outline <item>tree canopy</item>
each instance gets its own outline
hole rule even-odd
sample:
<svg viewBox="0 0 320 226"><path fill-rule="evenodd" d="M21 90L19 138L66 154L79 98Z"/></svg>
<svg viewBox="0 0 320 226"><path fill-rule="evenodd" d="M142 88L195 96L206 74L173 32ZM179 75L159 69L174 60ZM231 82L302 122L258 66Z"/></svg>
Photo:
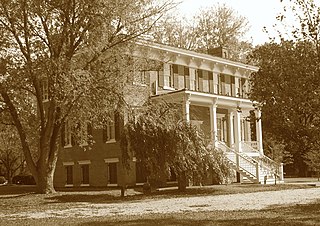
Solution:
<svg viewBox="0 0 320 226"><path fill-rule="evenodd" d="M257 100L262 104L263 116L263 124L264 138L274 141L277 140L279 144L284 144L285 146L283 150L293 158L293 163L286 167L290 173L302 176L305 176L307 169L305 162L309 159L309 152L318 148L319 132L320 126L319 122L320 102L319 98L320 86L320 57L319 33L320 25L319 6L312 1L298 0L284 1L286 4L284 14L277 17L281 22L285 21L285 12L292 11L300 23L290 31L291 35L286 39L284 34L280 32L280 43L273 42L268 43L255 49L250 57L251 63L256 63L260 67L259 71L252 76L252 83L253 91L250 98Z"/></svg>
<svg viewBox="0 0 320 226"><path fill-rule="evenodd" d="M156 3L148 0L62 0L58 1L44 0L16 0L12 1L0 0L0 30L2 34L0 42L1 65L0 78L0 106L1 120L8 124L13 124L16 128L20 138L22 148L27 164L37 183L38 191L42 193L54 192L53 183L53 176L57 159L60 133L65 123L69 121L75 123L98 120L102 122L101 117L108 117L106 111L115 109L118 103L123 103L123 87L126 83L125 71L129 66L123 57L130 49L131 41L150 30L153 25L163 14L167 10L174 6L170 0Z"/></svg>
<svg viewBox="0 0 320 226"><path fill-rule="evenodd" d="M218 4L218 5L206 8L203 8L191 18L182 18L176 15L168 15L160 20L158 24L154 28L151 33L156 41L162 43L200 52L207 53L210 49L218 47L224 47L230 50L230 58L237 60L244 60L248 52L252 47L250 41L246 40L244 37L249 28L247 19L243 16L239 15L231 8L223 4Z"/></svg>

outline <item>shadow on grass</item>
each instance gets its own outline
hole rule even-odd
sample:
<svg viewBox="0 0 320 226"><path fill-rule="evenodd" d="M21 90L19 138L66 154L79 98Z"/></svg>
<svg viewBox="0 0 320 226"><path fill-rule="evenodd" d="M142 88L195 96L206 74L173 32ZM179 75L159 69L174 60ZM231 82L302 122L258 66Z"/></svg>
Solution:
<svg viewBox="0 0 320 226"><path fill-rule="evenodd" d="M210 226L214 225L221 226L246 225L276 225L280 226L297 225L320 225L320 198L316 203L299 205L287 207L274 207L266 210L254 211L225 211L192 213L172 214L169 216L163 215L159 215L152 217L148 216L132 217L136 219L127 219L121 220L121 216L116 220L99 220L83 222L78 224L80 226L98 226L102 225L107 226L116 226L120 225L127 226L144 226L155 225L178 226L195 226L193 225Z"/></svg>
<svg viewBox="0 0 320 226"><path fill-rule="evenodd" d="M5 185L0 187L0 195L17 195L14 197L18 197L26 195L35 193L36 191L36 186L34 185Z"/></svg>

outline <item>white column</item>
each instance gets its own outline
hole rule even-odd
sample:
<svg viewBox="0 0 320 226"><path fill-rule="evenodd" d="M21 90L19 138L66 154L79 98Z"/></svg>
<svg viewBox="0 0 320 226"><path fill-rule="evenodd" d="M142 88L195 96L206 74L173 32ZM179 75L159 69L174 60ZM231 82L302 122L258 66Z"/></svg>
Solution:
<svg viewBox="0 0 320 226"><path fill-rule="evenodd" d="M186 97L184 98L183 107L183 113L184 119L187 121L185 122L190 122L190 101L188 97Z"/></svg>
<svg viewBox="0 0 320 226"><path fill-rule="evenodd" d="M215 143L217 140L217 111L216 113L217 108L216 103L213 103L210 107L210 117L211 133L211 140Z"/></svg>
<svg viewBox="0 0 320 226"><path fill-rule="evenodd" d="M242 151L241 148L241 110L239 109L236 110L234 114L235 114L235 125L234 123L235 129L234 127L235 131L235 147L236 151L240 152Z"/></svg>
<svg viewBox="0 0 320 226"><path fill-rule="evenodd" d="M262 134L262 128L261 111L259 110L257 110L255 111L256 115L256 135L258 146L258 150L259 150L261 155L263 155L263 151Z"/></svg>
<svg viewBox="0 0 320 226"><path fill-rule="evenodd" d="M234 116L233 112L229 112L228 115L229 132L229 144L231 148L234 144L234 125L233 116Z"/></svg>

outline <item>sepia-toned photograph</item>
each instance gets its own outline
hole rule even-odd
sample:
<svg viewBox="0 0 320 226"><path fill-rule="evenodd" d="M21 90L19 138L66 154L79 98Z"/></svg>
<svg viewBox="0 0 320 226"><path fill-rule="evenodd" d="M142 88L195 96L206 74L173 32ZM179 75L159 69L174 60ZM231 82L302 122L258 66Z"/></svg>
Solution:
<svg viewBox="0 0 320 226"><path fill-rule="evenodd" d="M0 226L145 226L162 225L166 226L301 225L320 225L320 0L0 0Z"/></svg>

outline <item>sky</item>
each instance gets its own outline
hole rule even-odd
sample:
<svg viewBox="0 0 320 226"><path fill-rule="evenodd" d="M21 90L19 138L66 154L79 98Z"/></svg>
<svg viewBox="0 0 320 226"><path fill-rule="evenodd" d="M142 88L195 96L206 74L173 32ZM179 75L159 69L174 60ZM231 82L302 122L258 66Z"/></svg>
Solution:
<svg viewBox="0 0 320 226"><path fill-rule="evenodd" d="M273 35L275 35L275 30L273 26L277 21L276 16L283 11L283 3L280 2L280 0L180 0L183 2L178 6L178 10L182 15L191 16L195 13L202 7L206 7L224 3L228 6L234 9L238 14L243 16L247 18L249 22L250 29L246 38L251 41L255 45L263 44L269 40L269 35L263 31L263 27L266 27L269 32Z"/></svg>

